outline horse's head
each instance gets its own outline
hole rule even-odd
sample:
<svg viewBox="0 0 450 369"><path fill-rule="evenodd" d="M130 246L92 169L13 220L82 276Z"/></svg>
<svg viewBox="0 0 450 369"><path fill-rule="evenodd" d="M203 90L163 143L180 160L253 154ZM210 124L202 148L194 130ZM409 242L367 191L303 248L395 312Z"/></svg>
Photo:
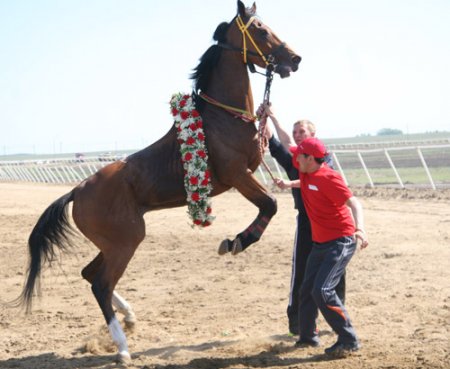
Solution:
<svg viewBox="0 0 450 369"><path fill-rule="evenodd" d="M249 64L255 64L263 68L271 68L283 78L288 77L290 73L296 71L302 58L283 42L278 37L275 33L256 16L256 6L254 2L252 8L246 8L242 1L238 0L238 13L225 36L227 40L218 40L224 47L236 49L241 51L244 63Z"/></svg>

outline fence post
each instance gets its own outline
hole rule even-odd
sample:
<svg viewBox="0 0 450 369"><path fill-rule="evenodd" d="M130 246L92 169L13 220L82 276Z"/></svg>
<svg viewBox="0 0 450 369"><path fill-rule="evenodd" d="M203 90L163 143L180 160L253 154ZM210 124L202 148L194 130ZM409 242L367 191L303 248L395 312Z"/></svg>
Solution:
<svg viewBox="0 0 450 369"><path fill-rule="evenodd" d="M41 167L37 165L36 168L37 174L38 172L39 177L43 179L42 182L44 183L48 183L52 181L47 177L47 174L45 170L45 167Z"/></svg>
<svg viewBox="0 0 450 369"><path fill-rule="evenodd" d="M400 176L389 154L387 149L384 150L384 151L389 163L391 166L402 189L403 187L404 189L404 185Z"/></svg>
<svg viewBox="0 0 450 369"><path fill-rule="evenodd" d="M277 170L279 178L283 178L283 175L277 162L275 159L272 159L275 166ZM285 176L286 178L286 175Z"/></svg>
<svg viewBox="0 0 450 369"><path fill-rule="evenodd" d="M35 171L36 175L38 178L39 179L35 182L40 182L44 183L47 182L46 178L42 175L41 171L37 165L35 163L35 167L32 169Z"/></svg>
<svg viewBox="0 0 450 369"><path fill-rule="evenodd" d="M262 166L258 166L258 169L262 179L263 179L264 184L267 185L267 180L263 171L261 167Z"/></svg>
<svg viewBox="0 0 450 369"><path fill-rule="evenodd" d="M366 166L362 156L359 150L358 149L357 154L358 156L365 172L370 184L370 187L373 188L374 188L374 185L372 179L368 170Z"/></svg>
<svg viewBox="0 0 450 369"><path fill-rule="evenodd" d="M432 177L425 160L420 147L417 148L417 149L420 159L425 170L431 185L433 190L436 190L436 187Z"/></svg>
<svg viewBox="0 0 450 369"><path fill-rule="evenodd" d="M348 182L346 177L342 168L335 152L332 152L333 159L335 163L336 163L339 171L340 172L343 179L346 185L348 186Z"/></svg>

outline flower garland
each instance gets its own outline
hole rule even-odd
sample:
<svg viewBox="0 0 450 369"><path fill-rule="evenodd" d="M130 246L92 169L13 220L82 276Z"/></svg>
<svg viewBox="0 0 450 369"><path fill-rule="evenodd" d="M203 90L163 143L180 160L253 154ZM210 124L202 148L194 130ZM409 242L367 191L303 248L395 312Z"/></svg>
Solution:
<svg viewBox="0 0 450 369"><path fill-rule="evenodd" d="M195 105L191 95L178 93L173 95L170 102L171 110L177 130L177 137L180 144L180 150L184 171L184 184L187 195L188 213L192 220L194 225L206 227L211 224L215 217L211 216L211 202L209 196L212 190L210 174L207 165L208 156L205 144L205 136L203 130L203 123L199 112L195 109Z"/></svg>

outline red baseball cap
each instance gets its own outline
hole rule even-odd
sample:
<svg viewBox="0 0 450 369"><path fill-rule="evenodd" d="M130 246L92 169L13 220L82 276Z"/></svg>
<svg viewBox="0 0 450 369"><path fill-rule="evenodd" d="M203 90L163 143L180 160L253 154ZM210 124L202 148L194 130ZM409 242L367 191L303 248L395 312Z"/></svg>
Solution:
<svg viewBox="0 0 450 369"><path fill-rule="evenodd" d="M319 159L324 158L328 154L325 146L322 141L314 137L309 137L304 140L296 147L294 146L290 148L291 153L293 153L293 163L296 168L298 168L298 164L297 159L298 155L303 154L307 154Z"/></svg>
<svg viewBox="0 0 450 369"><path fill-rule="evenodd" d="M327 151L325 146L322 141L318 140L320 139L313 137L309 137L311 138L307 138L300 143L297 148L295 157L296 156L300 154L307 154L319 159L323 158L327 155Z"/></svg>

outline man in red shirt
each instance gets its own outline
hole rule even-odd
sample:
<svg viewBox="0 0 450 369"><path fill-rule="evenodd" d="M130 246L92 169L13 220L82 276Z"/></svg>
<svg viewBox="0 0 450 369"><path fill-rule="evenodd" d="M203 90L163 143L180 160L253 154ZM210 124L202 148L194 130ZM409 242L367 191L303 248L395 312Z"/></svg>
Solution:
<svg viewBox="0 0 450 369"><path fill-rule="evenodd" d="M307 138L298 146L294 155L294 159L299 168L300 180L287 183L281 180L277 181L280 187L300 187L306 210L311 222L313 247L308 259L305 274L300 292L300 336L296 346L319 346L319 341L316 326L316 321L319 309L326 321L338 336L337 342L332 346L325 349L325 353L334 358L346 356L360 347L358 340L347 311L334 290L339 281L356 249L358 239L363 249L369 245L364 229L362 206L345 184L339 173L331 169L324 162L324 158L327 154L324 144L316 138Z"/></svg>

